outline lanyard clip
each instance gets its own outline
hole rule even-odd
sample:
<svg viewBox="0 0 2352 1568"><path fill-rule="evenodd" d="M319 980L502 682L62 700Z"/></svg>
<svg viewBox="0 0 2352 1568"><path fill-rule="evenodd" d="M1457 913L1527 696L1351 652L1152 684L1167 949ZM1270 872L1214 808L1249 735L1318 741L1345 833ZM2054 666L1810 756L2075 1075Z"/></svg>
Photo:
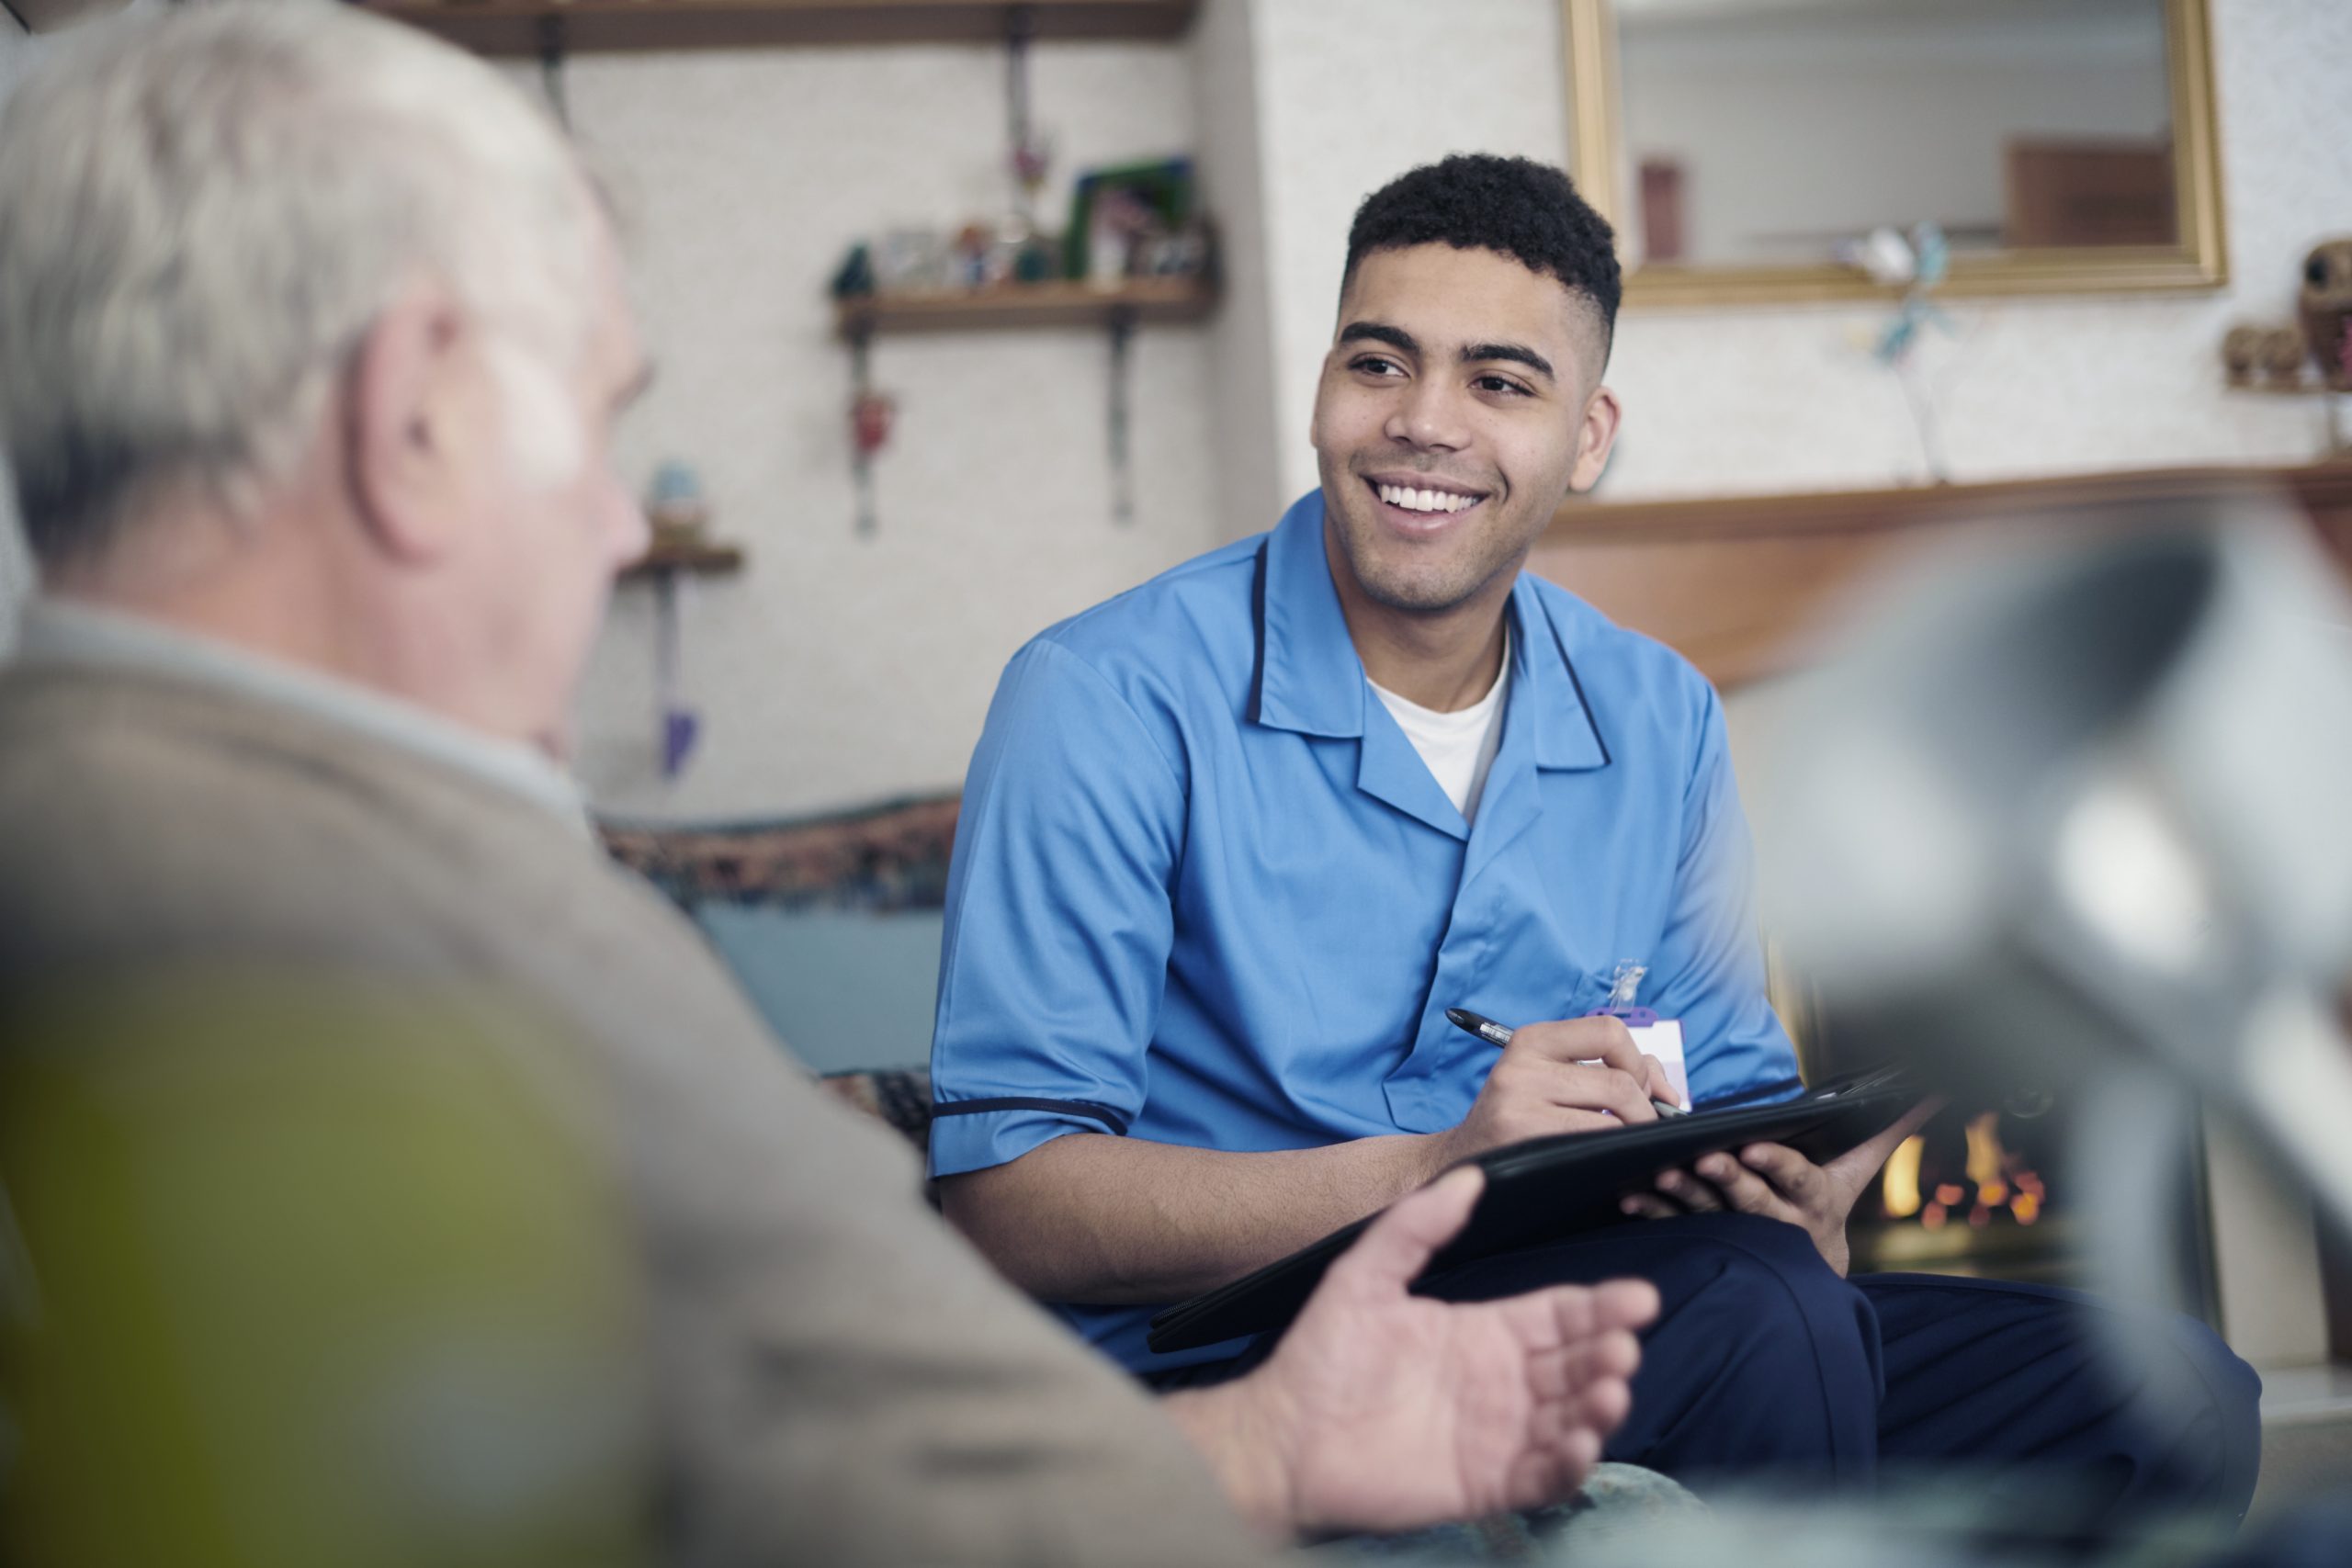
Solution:
<svg viewBox="0 0 2352 1568"><path fill-rule="evenodd" d="M1620 1017L1632 1028L1645 1027L1657 1021L1656 1011L1635 1005L1639 987L1647 972L1646 966L1630 960L1620 962L1612 975L1609 996L1603 1003L1590 1010L1587 1016L1607 1015Z"/></svg>

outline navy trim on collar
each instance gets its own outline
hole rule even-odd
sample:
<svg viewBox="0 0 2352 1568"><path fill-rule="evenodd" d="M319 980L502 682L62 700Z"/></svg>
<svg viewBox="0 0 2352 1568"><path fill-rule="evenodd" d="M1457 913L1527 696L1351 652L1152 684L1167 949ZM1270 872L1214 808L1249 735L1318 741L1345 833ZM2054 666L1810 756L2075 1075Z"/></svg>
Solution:
<svg viewBox="0 0 2352 1568"><path fill-rule="evenodd" d="M1257 643L1249 718L1269 728L1329 738L1363 738L1368 687L1331 577L1324 543L1324 500L1318 490L1295 502L1260 547L1252 604ZM1611 761L1568 650L1567 606L1553 606L1537 580L1521 573L1510 601L1517 623L1513 644L1513 686L1507 722L1526 721L1532 731L1534 763L1540 769L1578 770L1606 767Z"/></svg>
<svg viewBox="0 0 2352 1568"><path fill-rule="evenodd" d="M1362 737L1367 692L1362 662L1352 644L1325 554L1323 497L1317 490L1293 505L1268 537L1264 548L1263 596L1258 617L1260 679L1257 721L1271 728L1330 738Z"/></svg>
<svg viewBox="0 0 2352 1568"><path fill-rule="evenodd" d="M1547 770L1589 770L1609 766L1611 759L1568 649L1568 629L1561 624L1571 606L1550 602L1555 595L1566 599L1565 592L1553 588L1549 593L1538 580L1522 571L1514 586L1511 602L1517 612L1521 644L1526 650L1523 662L1515 670L1515 679L1526 682L1529 702L1513 707L1510 719L1524 717L1531 727L1536 768ZM1549 636L1535 635L1539 626Z"/></svg>

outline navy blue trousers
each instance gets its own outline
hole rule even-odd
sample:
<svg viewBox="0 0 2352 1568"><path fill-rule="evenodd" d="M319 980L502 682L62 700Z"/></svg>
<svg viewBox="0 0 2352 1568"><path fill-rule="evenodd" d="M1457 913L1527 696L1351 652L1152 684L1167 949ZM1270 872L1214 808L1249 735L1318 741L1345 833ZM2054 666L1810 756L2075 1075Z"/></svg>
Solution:
<svg viewBox="0 0 2352 1568"><path fill-rule="evenodd" d="M2258 1377L2200 1323L2175 1318L2159 1337L2187 1375L2169 1381L2192 1392L2153 1408L2098 1350L2099 1315L2120 1311L2082 1293L2041 1286L1917 1275L1838 1277L1798 1227L1752 1216L1717 1213L1622 1225L1481 1261L1426 1281L1425 1292L1448 1300L1487 1300L1555 1283L1645 1277L1661 1292L1661 1316L1646 1334L1629 1419L1607 1445L1607 1456L1700 1483L1734 1475L1839 1487L1871 1485L1883 1468L2001 1472L2065 1488L2098 1517L2119 1517L2154 1507L2194 1507L2241 1517L2252 1495L2259 1461ZM1206 1379L1244 1371L1272 1348L1270 1335L1238 1360L1206 1372Z"/></svg>

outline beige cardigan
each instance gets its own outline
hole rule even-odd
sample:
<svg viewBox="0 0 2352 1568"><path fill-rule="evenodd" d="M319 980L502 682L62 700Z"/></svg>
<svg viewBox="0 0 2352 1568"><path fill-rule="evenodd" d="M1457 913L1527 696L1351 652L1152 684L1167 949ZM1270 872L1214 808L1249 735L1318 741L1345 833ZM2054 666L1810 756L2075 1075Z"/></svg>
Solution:
<svg viewBox="0 0 2352 1568"><path fill-rule="evenodd" d="M691 926L554 812L493 783L315 715L168 673L54 663L0 670L0 997L35 983L183 964L230 964L502 991L551 1010L615 1120L646 1308L655 1513L663 1557L695 1563L1216 1562L1260 1556L1200 1461L1137 1388L1004 1283L922 1204L912 1155L893 1134L834 1103L784 1055Z"/></svg>

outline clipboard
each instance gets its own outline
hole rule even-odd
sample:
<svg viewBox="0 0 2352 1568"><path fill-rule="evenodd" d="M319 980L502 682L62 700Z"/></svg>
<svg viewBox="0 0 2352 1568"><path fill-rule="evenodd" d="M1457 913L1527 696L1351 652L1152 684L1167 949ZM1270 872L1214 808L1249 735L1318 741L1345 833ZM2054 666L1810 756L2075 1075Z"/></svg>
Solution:
<svg viewBox="0 0 2352 1568"><path fill-rule="evenodd" d="M1657 1175L1708 1155L1758 1142L1787 1145L1818 1164L1835 1157L1884 1130L1919 1100L1922 1092L1901 1069L1887 1069L1838 1081L1792 1101L1693 1113L1636 1125L1549 1136L1495 1148L1464 1162L1484 1168L1487 1182L1461 1234L1430 1261L1422 1279L1487 1256L1628 1221L1618 1206L1622 1198L1651 1189ZM1149 1322L1147 1344L1153 1353L1181 1351L1281 1328L1297 1314L1330 1264L1377 1216L1368 1216L1249 1275L1159 1312Z"/></svg>

